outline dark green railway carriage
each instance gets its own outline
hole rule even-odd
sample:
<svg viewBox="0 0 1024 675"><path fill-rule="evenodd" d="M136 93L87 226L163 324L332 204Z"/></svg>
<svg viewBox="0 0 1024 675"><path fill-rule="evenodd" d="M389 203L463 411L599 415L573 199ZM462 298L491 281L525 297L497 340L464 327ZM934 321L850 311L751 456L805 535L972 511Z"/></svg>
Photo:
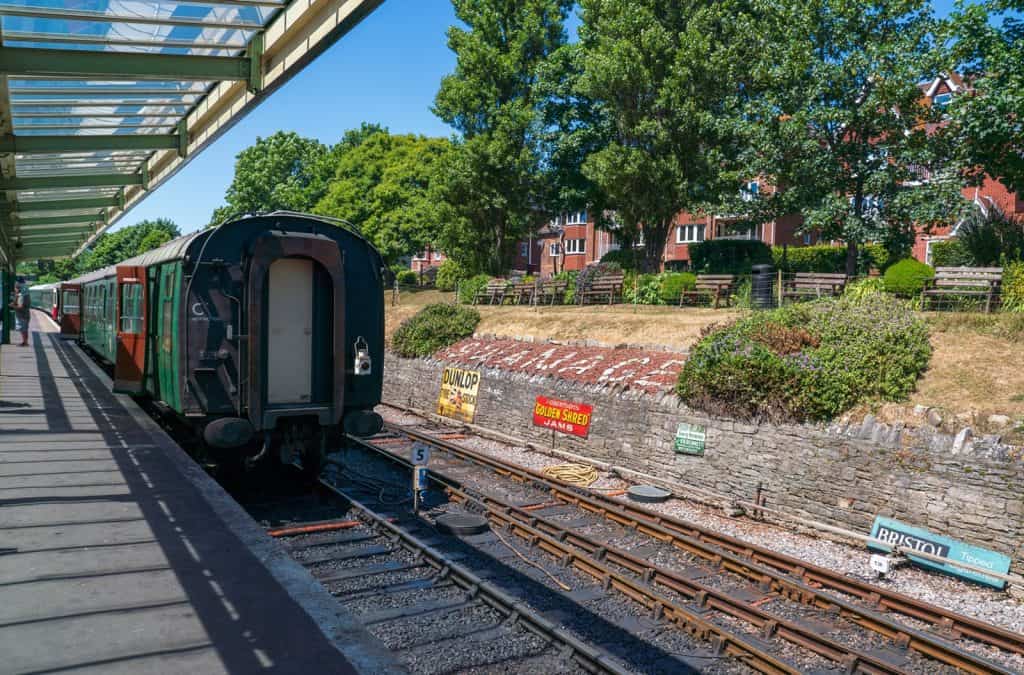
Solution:
<svg viewBox="0 0 1024 675"><path fill-rule="evenodd" d="M322 446L342 429L361 435L379 430L381 418L371 411L381 400L384 318L381 288L382 259L363 237L326 219L300 214L281 212L234 221L177 239L158 249L72 281L81 284L83 314L80 340L114 367L116 390L149 395L199 431L209 447L245 454L256 449L249 438L262 438L261 454L274 445L287 463Z"/></svg>

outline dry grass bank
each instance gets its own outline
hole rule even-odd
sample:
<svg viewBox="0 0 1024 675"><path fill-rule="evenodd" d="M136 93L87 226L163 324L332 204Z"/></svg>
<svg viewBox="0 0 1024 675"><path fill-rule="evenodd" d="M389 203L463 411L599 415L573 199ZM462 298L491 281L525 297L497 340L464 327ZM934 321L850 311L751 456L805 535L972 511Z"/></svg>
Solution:
<svg viewBox="0 0 1024 675"><path fill-rule="evenodd" d="M1024 315L944 313L924 314L931 329L934 352L930 368L921 380L909 404L940 407L953 412L969 412L982 419L995 412L1016 419L1024 418ZM477 332L502 336L532 336L537 339L576 340L588 339L611 345L626 343L664 345L679 349L688 348L698 339L702 327L739 316L742 311L667 307L617 306L478 307L483 318ZM391 307L391 295L387 294L387 334L391 334L401 321L413 315L426 304L451 301L453 294L434 291L403 292L397 307Z"/></svg>
<svg viewBox="0 0 1024 675"><path fill-rule="evenodd" d="M499 306L477 306L482 318L478 333L510 337L531 336L536 339L573 340L594 340L608 345L627 344L661 345L684 350L696 342L703 327L716 322L724 322L740 315L741 311L686 307L653 306L608 305L550 306L537 307ZM391 296L387 295L387 332L389 336L403 320L413 315L426 304L451 301L452 294L435 291L420 291L401 294L398 306L390 306Z"/></svg>

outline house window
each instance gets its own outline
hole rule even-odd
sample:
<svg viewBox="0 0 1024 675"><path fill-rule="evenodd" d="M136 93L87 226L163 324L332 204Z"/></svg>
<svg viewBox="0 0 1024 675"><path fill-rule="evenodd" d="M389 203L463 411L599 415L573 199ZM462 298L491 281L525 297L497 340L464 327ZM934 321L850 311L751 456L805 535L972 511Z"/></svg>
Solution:
<svg viewBox="0 0 1024 675"><path fill-rule="evenodd" d="M757 198L759 191L759 185L758 181L750 181L744 185L741 191L741 197L743 201L752 201Z"/></svg>
<svg viewBox="0 0 1024 675"><path fill-rule="evenodd" d="M568 213L565 217L565 225L572 225L587 224L587 212L585 210L581 211Z"/></svg>
<svg viewBox="0 0 1024 675"><path fill-rule="evenodd" d="M676 244L703 242L705 239L705 224L697 223L680 225L676 229Z"/></svg>
<svg viewBox="0 0 1024 675"><path fill-rule="evenodd" d="M551 257L557 257L561 255L560 246L557 242L550 244L549 253Z"/></svg>
<svg viewBox="0 0 1024 675"><path fill-rule="evenodd" d="M520 254L519 252L520 257L527 258L529 251L529 244L525 242L521 242L520 245Z"/></svg>
<svg viewBox="0 0 1024 675"><path fill-rule="evenodd" d="M949 105L952 100L953 94L949 92L938 94L933 97L933 104L935 107L944 108Z"/></svg>
<svg viewBox="0 0 1024 675"><path fill-rule="evenodd" d="M812 243L812 234L808 232L803 234L803 244L806 245L811 245Z"/></svg>
<svg viewBox="0 0 1024 675"><path fill-rule="evenodd" d="M763 240L763 224L758 224L748 228L741 229L729 226L727 223L718 223L716 229L716 238L721 239Z"/></svg>
<svg viewBox="0 0 1024 675"><path fill-rule="evenodd" d="M569 239L565 240L565 251L567 255L572 254L581 254L585 253L585 248L586 240L581 238L579 239Z"/></svg>

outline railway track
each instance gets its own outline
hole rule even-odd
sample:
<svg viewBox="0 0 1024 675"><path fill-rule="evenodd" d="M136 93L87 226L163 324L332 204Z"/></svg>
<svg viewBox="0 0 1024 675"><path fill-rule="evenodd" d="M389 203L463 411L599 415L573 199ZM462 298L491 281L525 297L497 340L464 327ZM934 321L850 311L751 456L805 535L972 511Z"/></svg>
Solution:
<svg viewBox="0 0 1024 675"><path fill-rule="evenodd" d="M337 497L346 507L328 506L311 496L278 497L249 508L285 510L292 525L269 530L337 599L340 603L388 647L411 672L424 674L481 672L574 674L585 673L624 675L630 672L603 650L577 638L502 589L457 562L459 555L437 549L438 534L404 509L382 513L355 498L355 490L344 490L330 481L321 479L319 487ZM308 519L333 516L325 520Z"/></svg>
<svg viewBox="0 0 1024 675"><path fill-rule="evenodd" d="M779 554L618 500L570 486L536 472L465 448L438 435L438 430L389 425L382 436L354 441L408 465L401 453L416 441L440 450L451 467L432 471L431 478L455 500L482 511L494 524L512 533L646 606L653 615L713 644L721 651L742 656L743 661L764 672L793 672L786 660L775 658L768 645L782 642L810 652L846 672L934 672L938 667L976 673L1012 672L998 663L963 649L957 640L969 639L1017 654L1024 653L1022 636ZM609 543L609 538L580 534L581 522L565 524L556 517L544 517L561 507L589 515L613 527L642 537L682 556L668 556L669 564L654 564L650 555L640 555ZM523 494L517 503L469 486L475 479L464 468L486 469L486 474L503 476L542 499L531 505ZM840 626L854 627L854 643L828 637ZM717 631L724 625L743 625L747 631L729 636ZM718 580L725 576L745 582L733 589ZM926 624L926 631L907 624ZM488 484L476 476L477 486ZM892 614L910 621L897 621Z"/></svg>

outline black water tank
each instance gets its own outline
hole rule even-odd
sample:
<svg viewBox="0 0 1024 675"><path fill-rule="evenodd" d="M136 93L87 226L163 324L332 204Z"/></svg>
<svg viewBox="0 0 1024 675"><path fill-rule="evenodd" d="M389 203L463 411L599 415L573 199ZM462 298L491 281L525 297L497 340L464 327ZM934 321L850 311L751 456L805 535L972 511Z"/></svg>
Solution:
<svg viewBox="0 0 1024 675"><path fill-rule="evenodd" d="M753 307L758 308L769 308L774 306L775 302L774 286L775 276L774 266L769 264L758 264L751 267L752 275L751 300Z"/></svg>

